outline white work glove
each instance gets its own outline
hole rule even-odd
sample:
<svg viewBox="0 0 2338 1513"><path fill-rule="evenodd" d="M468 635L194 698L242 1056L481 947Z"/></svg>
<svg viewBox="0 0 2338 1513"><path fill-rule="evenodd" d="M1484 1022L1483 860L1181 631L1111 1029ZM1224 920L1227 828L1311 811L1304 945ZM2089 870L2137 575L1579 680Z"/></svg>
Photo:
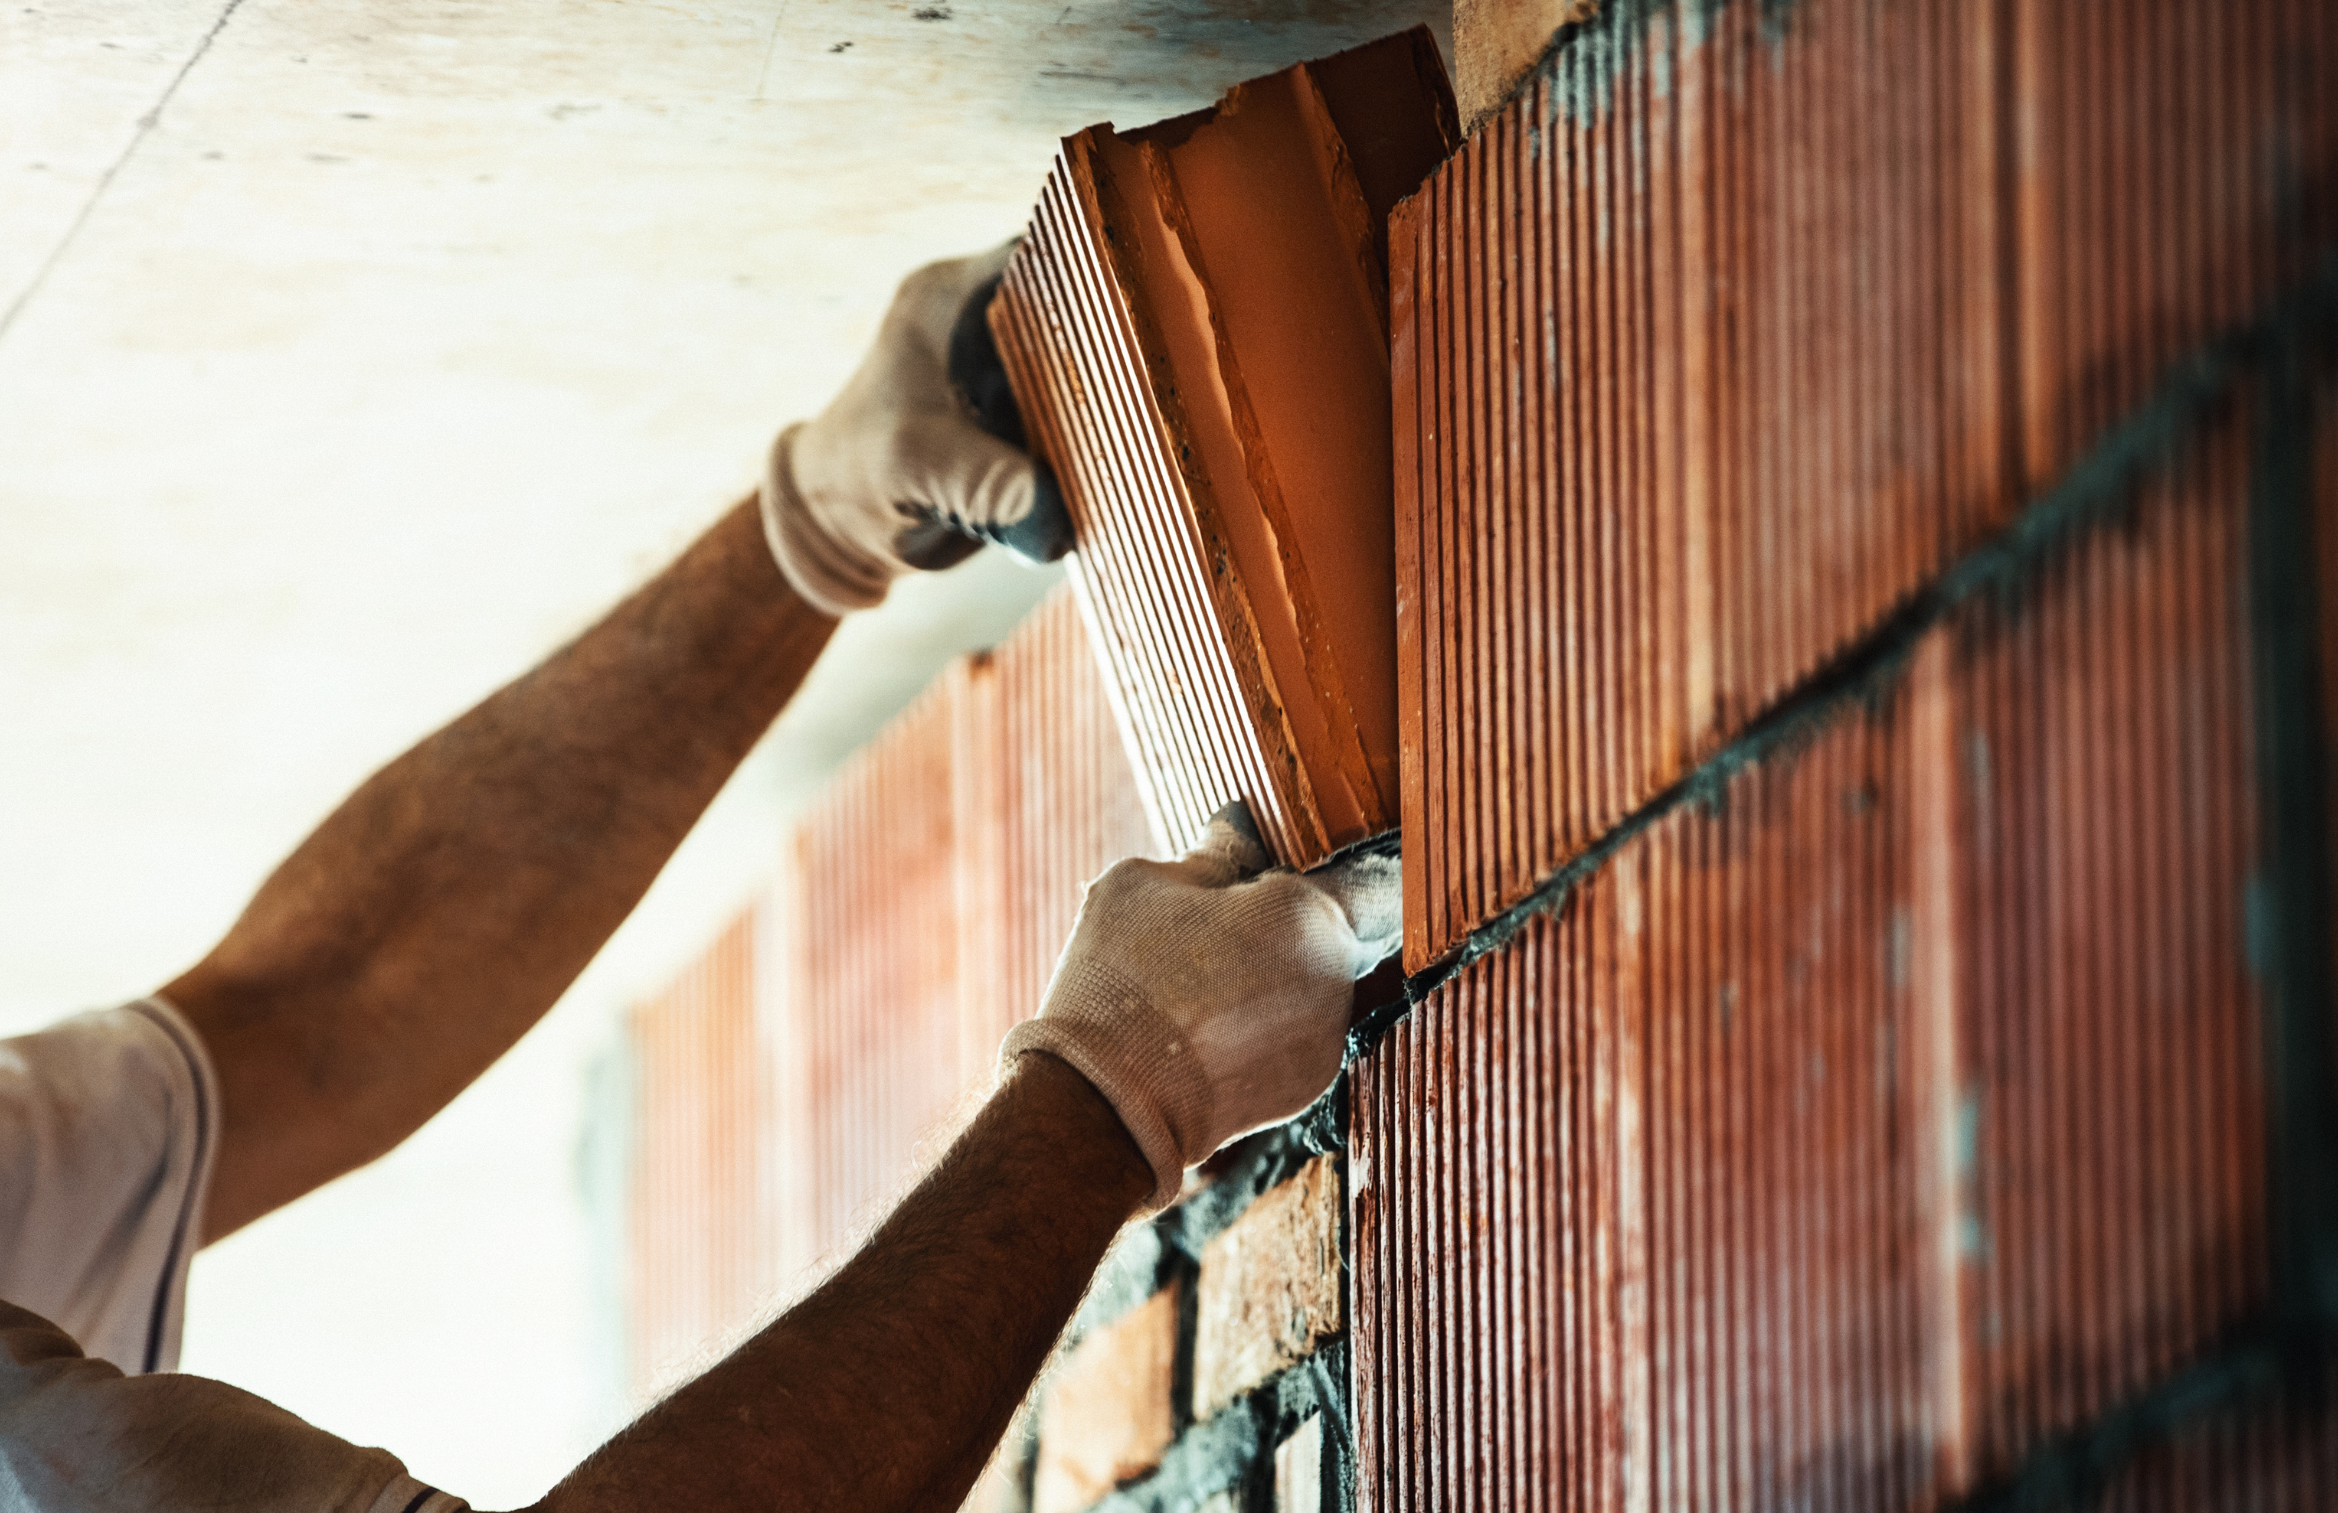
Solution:
<svg viewBox="0 0 2338 1513"><path fill-rule="evenodd" d="M897 292L873 348L837 397L818 417L782 430L769 452L759 498L767 541L792 587L810 604L835 616L881 603L892 580L908 570L949 567L989 541L1005 541L1032 558L1052 559L1070 546L1059 499L1020 446L1021 429L981 311L973 297L994 285L1012 250L1012 243L979 256L933 263L908 276ZM1026 538L1036 508L1055 517L1036 547ZM1002 439L978 423L977 405L1004 413L991 421L1013 439Z"/></svg>
<svg viewBox="0 0 2338 1513"><path fill-rule="evenodd" d="M1401 869L1391 857L1364 857L1310 877L1283 870L1257 873L1269 858L1245 828L1221 813L1196 849L1178 861L1123 860L1090 885L1038 1017L1014 1028L1001 1047L1002 1072L1027 1051L1052 1053L1082 1073L1111 1103L1154 1170L1156 1186L1147 1206L1158 1209L1177 1198L1184 1171L1235 1137L1298 1115L1324 1093L1340 1070L1354 984L1397 947L1401 926Z"/></svg>

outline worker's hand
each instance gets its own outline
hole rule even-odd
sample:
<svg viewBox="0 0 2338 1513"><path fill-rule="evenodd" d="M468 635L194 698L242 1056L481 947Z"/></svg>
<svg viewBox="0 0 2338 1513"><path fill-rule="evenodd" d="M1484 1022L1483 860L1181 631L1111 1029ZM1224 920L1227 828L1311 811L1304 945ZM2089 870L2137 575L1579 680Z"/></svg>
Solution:
<svg viewBox="0 0 2338 1513"><path fill-rule="evenodd" d="M835 400L816 418L784 429L771 448L760 495L766 535L789 583L812 605L836 615L881 602L892 580L908 570L949 567L989 541L1005 541L1029 557L1052 559L1071 545L1059 497L1019 445L1021 430L982 316L1012 243L979 256L930 264L903 281L881 326L876 344Z"/></svg>
<svg viewBox="0 0 2338 1513"><path fill-rule="evenodd" d="M1115 865L1090 886L1038 1017L1017 1027L1002 1045L1002 1067L1025 1052L1047 1052L1073 1065L1111 1102L1156 1173L1151 1208L1175 1200L1184 1170L1238 1135L1290 1118L1321 1097L1340 1069L1354 983L1397 946L1401 924L1401 875L1394 859L1368 856L1315 876L1259 871L1268 857L1230 813L1220 815L1195 850L1176 862L1130 860Z"/></svg>

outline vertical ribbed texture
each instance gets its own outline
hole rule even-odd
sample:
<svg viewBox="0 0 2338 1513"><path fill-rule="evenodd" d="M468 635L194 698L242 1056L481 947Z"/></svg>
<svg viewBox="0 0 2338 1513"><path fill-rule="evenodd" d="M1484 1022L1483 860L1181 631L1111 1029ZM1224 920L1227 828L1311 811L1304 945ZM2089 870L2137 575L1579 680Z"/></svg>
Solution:
<svg viewBox="0 0 2338 1513"><path fill-rule="evenodd" d="M1920 1508L2009 1472L2048 1437L2079 1428L2215 1343L2267 1299L2262 1033L2243 931L2255 851L2245 576L2246 412L2146 479L2130 524L2081 537L2015 598L1979 601L1927 636L1894 690L1731 781L1714 807L1679 807L1632 839L1550 918L1462 972L1355 1064L1351 1098L1355 1382L1362 1489L1368 1508Z"/></svg>
<svg viewBox="0 0 2338 1513"><path fill-rule="evenodd" d="M1076 603L1063 592L1042 605L997 651L965 664L956 773L960 870L961 1076L977 1082L988 1076L1007 1030L1036 1012L1089 881L1122 857L1159 854Z"/></svg>
<svg viewBox="0 0 2338 1513"><path fill-rule="evenodd" d="M1164 837L1179 850L1197 838L1209 815L1231 795L1250 795L1261 824L1287 845L1296 844L1285 789L1269 769L1211 599L1198 531L1125 305L1101 250L1101 216L1080 189L1083 140L1074 137L1051 175L992 315L1036 453L1054 462L1078 531L1079 550L1070 563L1150 806Z"/></svg>
<svg viewBox="0 0 2338 1513"><path fill-rule="evenodd" d="M629 1222L629 1386L642 1396L697 1359L706 1346L750 1319L775 1279L776 1245L763 1196L771 1172L764 1125L771 1099L756 1024L757 918L751 910L733 923L667 989L635 1008L628 1023L635 1071L636 1124Z"/></svg>
<svg viewBox="0 0 2338 1513"><path fill-rule="evenodd" d="M775 986L775 1051L788 1073L778 1160L786 1192L786 1274L793 1277L852 1243L954 1133L991 1083L998 1043L1013 1024L1034 1014L1088 882L1116 859L1157 851L1076 603L1068 590L1051 598L995 651L964 660L865 747L797 826L778 904L790 932Z"/></svg>
<svg viewBox="0 0 2338 1513"><path fill-rule="evenodd" d="M2321 1513L2338 1506L2338 1401L2326 1397L2321 1403L2292 1402L2240 1419L2225 1416L2186 1428L2166 1444L2150 1448L2108 1486L2093 1507L2101 1513ZM2338 1374L2338 1360L2325 1360L2321 1368L2327 1377Z"/></svg>
<svg viewBox="0 0 2338 1513"><path fill-rule="evenodd" d="M1409 967L1435 960L1808 679L2064 470L2185 353L2261 308L2338 226L2327 184L2338 167L2338 19L2320 0L2200 6L2173 0L1933 0L1663 5L1616 0L1397 213L1391 248Z"/></svg>
<svg viewBox="0 0 2338 1513"><path fill-rule="evenodd" d="M1218 108L1130 134L1101 125L1067 139L990 317L1036 453L1054 466L1074 523L1079 548L1071 564L1155 824L1173 850L1192 844L1217 808L1245 798L1276 856L1306 867L1345 844L1395 828L1397 811L1385 450L1389 445L1381 217L1452 142L1452 103L1427 32L1418 30L1237 87Z"/></svg>
<svg viewBox="0 0 2338 1513"><path fill-rule="evenodd" d="M991 1081L998 1044L1012 1024L1035 1012L1088 880L1125 855L1158 854L1077 606L1069 590L1049 598L997 650L962 660L864 748L792 827L773 894L632 1018L632 1037L640 1070L631 1272L637 1387L750 1320L758 1306L840 1256L948 1137Z"/></svg>
<svg viewBox="0 0 2338 1513"><path fill-rule="evenodd" d="M770 1034L779 1065L783 1271L792 1278L848 1249L916 1171L965 1089L959 1058L958 888L953 757L956 678L946 676L853 757L797 825L784 856L778 898L780 969Z"/></svg>

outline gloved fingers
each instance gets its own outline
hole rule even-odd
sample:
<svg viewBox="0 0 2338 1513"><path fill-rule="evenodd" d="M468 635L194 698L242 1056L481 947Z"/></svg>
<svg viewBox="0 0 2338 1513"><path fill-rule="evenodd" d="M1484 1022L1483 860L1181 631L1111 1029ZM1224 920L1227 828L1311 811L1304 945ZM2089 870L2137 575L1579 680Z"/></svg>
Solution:
<svg viewBox="0 0 2338 1513"><path fill-rule="evenodd" d="M1197 844L1176 865L1189 881L1205 887L1226 887L1264 870L1272 860L1259 836L1247 805L1238 799L1215 813Z"/></svg>
<svg viewBox="0 0 2338 1513"><path fill-rule="evenodd" d="M1402 929L1402 864L1394 857L1365 855L1312 875L1307 879L1339 906L1358 942L1359 977L1388 956L1400 944Z"/></svg>
<svg viewBox="0 0 2338 1513"><path fill-rule="evenodd" d="M926 264L909 274L898 287L886 320L911 326L922 339L922 346L939 360L969 295L1003 271L1019 238L974 255Z"/></svg>
<svg viewBox="0 0 2338 1513"><path fill-rule="evenodd" d="M895 433L891 475L899 494L894 503L906 513L921 507L965 534L992 540L1029 516L1037 497L1036 466L1026 452L988 433L954 411L930 410L902 420Z"/></svg>

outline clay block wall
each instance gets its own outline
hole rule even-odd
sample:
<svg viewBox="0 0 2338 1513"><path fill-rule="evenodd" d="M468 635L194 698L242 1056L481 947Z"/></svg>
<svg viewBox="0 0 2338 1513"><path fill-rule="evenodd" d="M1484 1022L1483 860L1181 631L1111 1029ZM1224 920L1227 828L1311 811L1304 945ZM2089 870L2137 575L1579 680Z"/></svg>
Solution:
<svg viewBox="0 0 2338 1513"><path fill-rule="evenodd" d="M1386 214L1454 144L1452 101L1432 38L1421 28L1239 85L1214 108L1124 133L1101 125L1069 137L990 317L1035 449L1060 478L1079 544L1072 564L1151 805L1166 838L1182 849L1227 801L1246 799L1270 850L1290 865L1311 866L1348 844L1396 829L1398 797L1389 446Z"/></svg>
<svg viewBox="0 0 2338 1513"><path fill-rule="evenodd" d="M634 1390L645 1393L660 1386L753 1315L776 1277L778 1237L769 1224L771 1085L757 1018L758 914L750 909L724 929L694 964L632 1013L627 1031L635 1073L633 1170L626 1263L629 1296L627 1350Z"/></svg>
<svg viewBox="0 0 2338 1513"><path fill-rule="evenodd" d="M637 1087L632 1290L637 1384L731 1330L835 1258L906 1184L989 1079L999 1039L1036 1006L1087 879L1119 857L1156 851L1075 604L1058 595L992 652L962 661L856 758L786 836L773 889L667 990L635 1013L632 1028Z"/></svg>
<svg viewBox="0 0 2338 1513"><path fill-rule="evenodd" d="M989 1085L998 1041L1037 1006L1089 879L1122 856L1159 853L1077 604L1065 593L1041 608L996 650L961 662L856 756L790 833L774 890L633 1019L637 1136L630 1265L636 1390L669 1386L840 1261L949 1139ZM1229 1150L1196 1181L1189 1200L1126 1234L1039 1389L969 1503L983 1510L1162 1509L1216 1497L1226 1513L1334 1506L1353 1475L1343 1349L1341 1118L1329 1100L1299 1125Z"/></svg>
<svg viewBox="0 0 2338 1513"><path fill-rule="evenodd" d="M1408 874L1408 966L1417 970L1538 885L1926 591L2150 397L2172 366L2259 311L2332 241L2338 94L2314 84L2338 61L2338 21L2311 0L2232 5L1806 0L1796 5L1615 3L1575 35L1397 216L1391 242Z"/></svg>
<svg viewBox="0 0 2338 1513"><path fill-rule="evenodd" d="M1409 980L1355 1025L1347 1079L1300 1122L1226 1153L1175 1209L1127 1234L976 1502L1011 1509L1590 1508L2322 1508L2338 1502L2338 1093L2329 749L2338 729L2338 238L2334 13L2307 1L1618 0L1572 9L1544 59L1388 225L1397 696ZM1105 639L1098 678L1071 606L940 686L864 757L792 841L752 1013L789 1112L724 1190L757 1192L794 1248L772 1270L838 1251L948 1129L1007 1023L1033 1005L1083 879L1124 848L1174 844L1222 797L1249 792L1287 856L1310 860L1334 842L1242 679L1160 394L1171 365L1133 323L1109 195L1178 181L1124 138L1143 173L1059 169L995 326L1081 520L1086 603ZM643 1109L644 1152L702 1150L727 1095L667 1073L668 1107ZM716 1267L639 1245L636 1271L695 1299ZM686 1336L711 1305L680 1301L659 1338ZM644 1035L711 1034L644 1011ZM1127 504L1100 550L1093 508ZM1117 766L1116 719L1146 767ZM844 1045L884 1086L844 1077ZM951 920L905 946L902 920Z"/></svg>
<svg viewBox="0 0 2338 1513"><path fill-rule="evenodd" d="M1360 1501L1369 1508L2327 1506L2338 1443L2315 1386L2337 1315L2327 765L2332 542L2330 353L2338 119L2316 77L2338 62L2338 23L2319 5L1612 4L1583 25L1397 216L1391 235L1410 1008L1360 1028L1350 1091L1353 1362Z"/></svg>

